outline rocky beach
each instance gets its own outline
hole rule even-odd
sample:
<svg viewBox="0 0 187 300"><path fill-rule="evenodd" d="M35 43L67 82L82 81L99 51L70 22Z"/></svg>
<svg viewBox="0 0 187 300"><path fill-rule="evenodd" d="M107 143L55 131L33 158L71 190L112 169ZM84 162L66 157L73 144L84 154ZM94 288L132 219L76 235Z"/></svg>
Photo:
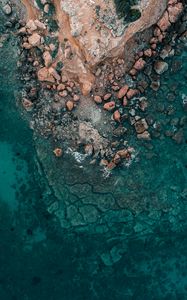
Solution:
<svg viewBox="0 0 187 300"><path fill-rule="evenodd" d="M169 299L185 300L187 292L186 253L187 248L186 231L186 173L187 49L187 6L184 0L155 1L71 0L9 0L2 0L0 4L0 100L0 115L2 127L0 138L0 195L2 234L0 293L2 300L29 299L69 300L74 299L114 299L118 300Z"/></svg>

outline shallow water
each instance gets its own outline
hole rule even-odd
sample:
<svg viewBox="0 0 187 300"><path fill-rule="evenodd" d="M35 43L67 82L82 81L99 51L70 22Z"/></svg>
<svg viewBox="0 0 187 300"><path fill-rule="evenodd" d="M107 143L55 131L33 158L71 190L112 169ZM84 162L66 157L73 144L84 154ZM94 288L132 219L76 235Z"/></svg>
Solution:
<svg viewBox="0 0 187 300"><path fill-rule="evenodd" d="M139 299L177 299L182 300L187 298L187 287L186 188L186 146L184 142L178 144L169 137L165 137L164 132L169 129L176 131L185 126L179 124L185 113L183 105L183 94L187 94L186 60L187 52L185 47L181 54L170 59L170 64L176 60L182 61L182 68L176 72L169 72L163 77L161 89L158 93L148 92L149 106L149 114L153 115L154 121L161 122L162 131L149 143L138 142L132 135L131 143L137 150L136 157L129 167L117 169L112 176L105 179L97 173L95 167L85 169L76 164L74 159L67 155L69 160L55 162L49 141L34 136L16 105L15 92L20 88L16 79L15 50L11 46L12 40L9 40L0 51L0 56L7 59L0 62L0 118L1 122L0 139L0 276L0 300L34 300L39 299L55 300L114 299L118 300ZM166 113L172 104L176 110L173 115ZM167 97L175 84L174 97ZM175 118L180 118L176 126L171 120ZM77 211L81 212L79 220ZM164 110L159 106L164 104Z"/></svg>

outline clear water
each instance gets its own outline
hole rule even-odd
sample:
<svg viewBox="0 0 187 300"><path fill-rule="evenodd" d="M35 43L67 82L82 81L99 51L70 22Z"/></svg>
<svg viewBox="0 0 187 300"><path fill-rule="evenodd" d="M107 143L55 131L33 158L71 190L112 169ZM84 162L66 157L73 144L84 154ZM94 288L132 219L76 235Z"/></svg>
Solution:
<svg viewBox="0 0 187 300"><path fill-rule="evenodd" d="M149 143L138 143L133 137L131 142L138 147L137 159L127 168L117 169L111 178L105 179L97 178L94 167L87 170L80 168L71 160L55 163L51 151L49 142L35 137L22 117L15 101L15 91L20 89L16 77L16 53L9 40L0 51L0 56L6 58L0 61L0 119L1 123L0 140L0 300L83 300L94 299L110 300L187 299L187 244L186 231L187 227L186 184L186 147L185 142L178 144L163 134L167 129L178 130L185 127L171 124L171 119L184 117L185 112L183 106L183 94L187 95L186 74L187 60L187 51L185 47L179 55L171 59L170 63L178 59L182 64L182 68L176 72L167 73L163 78L161 90L155 95L149 90L148 95L150 105L149 112L157 122L162 122L162 132ZM88 203L91 210L96 211L98 220L94 223L95 217L82 208L82 226L73 226L79 222L76 215L67 215L72 207L87 207ZM172 104L176 110L174 115L168 115L159 108L164 103L165 112ZM124 207L123 214L119 208L111 209L113 201ZM98 206L101 200L106 202L104 210L99 210ZM167 96L174 88L174 100Z"/></svg>

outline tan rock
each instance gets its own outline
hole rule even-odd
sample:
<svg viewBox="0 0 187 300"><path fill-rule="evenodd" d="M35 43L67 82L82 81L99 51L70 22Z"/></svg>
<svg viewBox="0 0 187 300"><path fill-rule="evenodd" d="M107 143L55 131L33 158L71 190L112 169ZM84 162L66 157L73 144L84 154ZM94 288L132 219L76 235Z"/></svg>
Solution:
<svg viewBox="0 0 187 300"><path fill-rule="evenodd" d="M31 111L33 108L33 103L28 99L24 98L22 101L23 107L24 107L26 111Z"/></svg>
<svg viewBox="0 0 187 300"><path fill-rule="evenodd" d="M73 96L73 100L76 102L78 102L80 100L80 96L76 94Z"/></svg>
<svg viewBox="0 0 187 300"><path fill-rule="evenodd" d="M150 48L144 51L144 55L147 57L151 57L152 55L152 50Z"/></svg>
<svg viewBox="0 0 187 300"><path fill-rule="evenodd" d="M139 92L137 89L129 89L129 91L127 93L127 98L130 99L136 96Z"/></svg>
<svg viewBox="0 0 187 300"><path fill-rule="evenodd" d="M61 157L63 153L62 149L60 148L55 148L53 152L56 157Z"/></svg>
<svg viewBox="0 0 187 300"><path fill-rule="evenodd" d="M183 10L183 5L180 1L179 3L177 3L173 6L168 6L169 20L171 23L175 23L177 21Z"/></svg>
<svg viewBox="0 0 187 300"><path fill-rule="evenodd" d="M145 66L146 62L141 58L139 58L136 62L133 67L134 68L139 71L143 69Z"/></svg>
<svg viewBox="0 0 187 300"><path fill-rule="evenodd" d="M157 24L161 30L161 31L165 32L163 31L167 31L167 30L171 25L170 21L169 20L169 16L167 11L165 11L165 12L160 20L159 20Z"/></svg>
<svg viewBox="0 0 187 300"><path fill-rule="evenodd" d="M112 111L115 107L115 102L114 101L110 101L110 102L104 104L104 109L110 111Z"/></svg>
<svg viewBox="0 0 187 300"><path fill-rule="evenodd" d="M128 158L129 157L129 153L127 149L124 149L117 151L117 154L123 159Z"/></svg>
<svg viewBox="0 0 187 300"><path fill-rule="evenodd" d="M32 44L31 46L28 42L24 42L22 45L23 48L28 50L32 48Z"/></svg>
<svg viewBox="0 0 187 300"><path fill-rule="evenodd" d="M123 106L127 106L128 105L128 101L126 96L124 96L123 101Z"/></svg>
<svg viewBox="0 0 187 300"><path fill-rule="evenodd" d="M61 91L65 90L65 85L63 84L59 84L57 87L57 91Z"/></svg>
<svg viewBox="0 0 187 300"><path fill-rule="evenodd" d="M58 81L60 81L61 77L60 76L57 72L53 67L50 67L48 71L49 71L49 75L50 74Z"/></svg>
<svg viewBox="0 0 187 300"><path fill-rule="evenodd" d="M101 96L97 95L95 96L94 97L94 101L98 104L102 103L102 99Z"/></svg>
<svg viewBox="0 0 187 300"><path fill-rule="evenodd" d="M120 163L121 159L120 155L117 153L116 153L113 159L114 164L116 165Z"/></svg>
<svg viewBox="0 0 187 300"><path fill-rule="evenodd" d="M121 116L119 110L116 110L113 115L114 120L118 122L120 122Z"/></svg>
<svg viewBox="0 0 187 300"><path fill-rule="evenodd" d="M74 103L72 101L68 100L66 104L66 106L68 110L68 111L72 111L74 107Z"/></svg>
<svg viewBox="0 0 187 300"><path fill-rule="evenodd" d="M26 28L30 30L32 32L36 30L37 28L37 27L34 21L33 20L29 20L26 24Z"/></svg>
<svg viewBox="0 0 187 300"><path fill-rule="evenodd" d="M62 83L66 83L68 80L68 78L64 75L62 75L61 79Z"/></svg>
<svg viewBox="0 0 187 300"><path fill-rule="evenodd" d="M39 46L41 42L41 36L37 33L36 32L32 34L28 39L29 44L30 44L34 47Z"/></svg>
<svg viewBox="0 0 187 300"><path fill-rule="evenodd" d="M54 77L51 75L46 67L44 67L40 69L37 74L38 76L38 80L41 81L45 81L50 83L54 83L55 81Z"/></svg>
<svg viewBox="0 0 187 300"><path fill-rule="evenodd" d="M108 94L105 94L103 98L105 102L106 101L109 100L111 98L112 94L110 93L106 93Z"/></svg>
<svg viewBox="0 0 187 300"><path fill-rule="evenodd" d="M110 170L114 170L112 169L116 168L116 164L112 161L108 163L107 168Z"/></svg>
<svg viewBox="0 0 187 300"><path fill-rule="evenodd" d="M88 156L92 156L94 149L92 144L87 144L87 146L86 144L84 148L85 154L87 154Z"/></svg>
<svg viewBox="0 0 187 300"><path fill-rule="evenodd" d="M49 51L45 51L43 54L43 56L44 62L46 67L49 67L52 63L52 57Z"/></svg>
<svg viewBox="0 0 187 300"><path fill-rule="evenodd" d="M124 85L119 91L118 93L118 97L119 99L123 98L126 94L129 88L128 85Z"/></svg>
<svg viewBox="0 0 187 300"><path fill-rule="evenodd" d="M46 28L45 24L40 21L39 21L37 18L34 22L38 29L43 30L47 29Z"/></svg>

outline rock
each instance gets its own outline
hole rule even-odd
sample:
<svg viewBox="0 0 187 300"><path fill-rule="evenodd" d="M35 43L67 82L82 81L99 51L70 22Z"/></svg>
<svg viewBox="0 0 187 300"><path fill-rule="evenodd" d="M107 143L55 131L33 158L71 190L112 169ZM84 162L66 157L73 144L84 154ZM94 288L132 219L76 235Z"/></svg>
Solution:
<svg viewBox="0 0 187 300"><path fill-rule="evenodd" d="M28 99L24 98L22 102L23 106L24 107L26 111L31 111L33 108L33 103Z"/></svg>
<svg viewBox="0 0 187 300"><path fill-rule="evenodd" d="M180 130L176 132L172 138L177 144L182 144L184 141L184 133L182 127Z"/></svg>
<svg viewBox="0 0 187 300"><path fill-rule="evenodd" d="M93 154L94 149L92 144L87 144L87 146L86 144L84 148L85 154L87 154L88 156L92 156Z"/></svg>
<svg viewBox="0 0 187 300"><path fill-rule="evenodd" d="M63 153L62 149L60 148L55 148L53 152L56 157L61 157Z"/></svg>
<svg viewBox="0 0 187 300"><path fill-rule="evenodd" d="M40 69L37 74L38 78L39 81L43 81L51 83L54 83L55 81L54 77L51 75L46 67L44 67Z"/></svg>
<svg viewBox="0 0 187 300"><path fill-rule="evenodd" d="M128 101L126 95L123 99L123 106L127 106L128 105Z"/></svg>
<svg viewBox="0 0 187 300"><path fill-rule="evenodd" d="M28 50L32 48L32 47L28 42L24 42L22 45L23 48Z"/></svg>
<svg viewBox="0 0 187 300"><path fill-rule="evenodd" d="M106 101L109 100L111 98L112 94L110 93L106 93L108 94L105 94L103 98L105 102Z"/></svg>
<svg viewBox="0 0 187 300"><path fill-rule="evenodd" d="M152 49L148 48L150 49L148 49L144 51L144 55L147 57L151 57L152 55Z"/></svg>
<svg viewBox="0 0 187 300"><path fill-rule="evenodd" d="M176 5L172 5L170 6L169 4L168 8L169 20L171 23L175 23L177 21L183 10L183 5L180 1L179 3L174 4Z"/></svg>
<svg viewBox="0 0 187 300"><path fill-rule="evenodd" d="M73 101L78 102L80 100L80 96L76 94L73 96Z"/></svg>
<svg viewBox="0 0 187 300"><path fill-rule="evenodd" d="M116 110L113 115L113 119L118 122L120 122L121 116L119 110Z"/></svg>
<svg viewBox="0 0 187 300"><path fill-rule="evenodd" d="M68 110L68 111L72 111L74 107L74 103L72 101L68 100L66 104L66 106Z"/></svg>
<svg viewBox="0 0 187 300"><path fill-rule="evenodd" d="M44 12L48 14L49 12L49 4L45 4L44 8Z"/></svg>
<svg viewBox="0 0 187 300"><path fill-rule="evenodd" d="M167 31L167 30L171 25L171 23L169 21L169 16L167 11L165 11L165 12L160 20L159 20L157 24L158 26L161 30L161 31L165 32L163 31Z"/></svg>
<svg viewBox="0 0 187 300"><path fill-rule="evenodd" d="M123 98L126 94L129 88L128 85L124 85L119 91L117 96L119 100L120 99Z"/></svg>
<svg viewBox="0 0 187 300"><path fill-rule="evenodd" d="M64 75L62 75L61 79L62 83L66 83L68 80L68 78Z"/></svg>
<svg viewBox="0 0 187 300"><path fill-rule="evenodd" d="M52 63L52 57L49 51L45 51L43 54L43 56L44 62L46 67L49 67Z"/></svg>
<svg viewBox="0 0 187 300"><path fill-rule="evenodd" d="M103 166L107 166L108 165L108 161L104 159L103 158L100 162L100 165Z"/></svg>
<svg viewBox="0 0 187 300"><path fill-rule="evenodd" d="M138 71L134 68L132 68L129 72L130 75L132 76L136 76L137 72Z"/></svg>
<svg viewBox="0 0 187 300"><path fill-rule="evenodd" d="M40 21L39 21L37 18L34 22L38 29L43 30L47 29L46 28L45 24Z"/></svg>
<svg viewBox="0 0 187 300"><path fill-rule="evenodd" d="M95 96L94 97L94 101L98 104L102 103L102 99L101 96L97 95Z"/></svg>
<svg viewBox="0 0 187 300"><path fill-rule="evenodd" d="M127 149L123 149L121 150L120 150L116 153L123 159L129 158L129 153Z"/></svg>
<svg viewBox="0 0 187 300"><path fill-rule="evenodd" d="M140 139L147 140L151 140L150 133L147 131L142 132L144 133L138 134L137 133L137 138Z"/></svg>
<svg viewBox="0 0 187 300"><path fill-rule="evenodd" d="M156 81L152 81L150 86L154 91L158 91L160 87L160 81L158 80Z"/></svg>
<svg viewBox="0 0 187 300"><path fill-rule="evenodd" d="M127 96L128 99L130 99L137 95L139 92L137 89L129 89L129 91L128 91L126 96Z"/></svg>
<svg viewBox="0 0 187 300"><path fill-rule="evenodd" d="M34 21L33 20L29 20L26 24L26 28L30 30L32 32L36 30L37 28L37 27Z"/></svg>
<svg viewBox="0 0 187 300"><path fill-rule="evenodd" d="M107 168L107 169L112 170L115 168L116 168L116 164L112 161L108 163Z"/></svg>
<svg viewBox="0 0 187 300"><path fill-rule="evenodd" d="M142 119L138 120L136 123L135 121L134 127L135 125L135 129L138 134L140 134L147 130L148 129L148 125L145 119Z"/></svg>
<svg viewBox="0 0 187 300"><path fill-rule="evenodd" d="M113 159L114 164L116 165L120 163L121 159L120 155L116 153Z"/></svg>
<svg viewBox="0 0 187 300"><path fill-rule="evenodd" d="M57 71L52 67L50 67L48 71L50 75L51 74L57 81L60 81L61 78Z"/></svg>
<svg viewBox="0 0 187 300"><path fill-rule="evenodd" d="M146 98L145 97L141 97L140 100L139 104L139 108L143 111L145 111L148 106L148 103Z"/></svg>
<svg viewBox="0 0 187 300"><path fill-rule="evenodd" d="M160 75L161 74L162 74L168 70L168 63L167 63L163 61L157 61L156 63L155 61L154 68L155 72Z"/></svg>
<svg viewBox="0 0 187 300"><path fill-rule="evenodd" d="M29 44L30 44L34 47L39 46L41 42L41 36L37 33L33 33L28 39Z"/></svg>
<svg viewBox="0 0 187 300"><path fill-rule="evenodd" d="M57 87L57 91L61 91L65 90L65 85L63 84L59 84Z"/></svg>
<svg viewBox="0 0 187 300"><path fill-rule="evenodd" d="M115 107L115 102L114 101L110 101L110 102L104 104L104 109L110 111L112 111Z"/></svg>
<svg viewBox="0 0 187 300"><path fill-rule="evenodd" d="M145 67L146 63L142 58L141 58L137 60L133 67L135 69L139 71L143 69Z"/></svg>
<svg viewBox="0 0 187 300"><path fill-rule="evenodd" d="M12 9L10 5L8 4L7 4L3 6L2 9L4 13L4 14L9 15L12 13Z"/></svg>

